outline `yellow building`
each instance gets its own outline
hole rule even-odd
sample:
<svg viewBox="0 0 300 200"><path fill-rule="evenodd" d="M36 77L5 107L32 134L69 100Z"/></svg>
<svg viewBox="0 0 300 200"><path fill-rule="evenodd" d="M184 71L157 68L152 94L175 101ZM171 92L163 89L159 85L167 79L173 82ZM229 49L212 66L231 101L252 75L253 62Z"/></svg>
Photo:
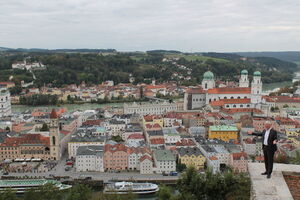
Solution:
<svg viewBox="0 0 300 200"><path fill-rule="evenodd" d="M185 164L187 166L193 166L198 170L203 169L206 160L205 156L201 153L200 149L195 147L192 148L190 147L186 148L180 148L178 151L179 159L181 164Z"/></svg>
<svg viewBox="0 0 300 200"><path fill-rule="evenodd" d="M289 137L299 137L300 135L300 128L287 128L285 131L286 135Z"/></svg>
<svg viewBox="0 0 300 200"><path fill-rule="evenodd" d="M211 139L218 139L228 142L226 141L233 140L237 140L238 138L238 130L236 126L233 126L222 125L218 126L210 126L209 129L208 138Z"/></svg>

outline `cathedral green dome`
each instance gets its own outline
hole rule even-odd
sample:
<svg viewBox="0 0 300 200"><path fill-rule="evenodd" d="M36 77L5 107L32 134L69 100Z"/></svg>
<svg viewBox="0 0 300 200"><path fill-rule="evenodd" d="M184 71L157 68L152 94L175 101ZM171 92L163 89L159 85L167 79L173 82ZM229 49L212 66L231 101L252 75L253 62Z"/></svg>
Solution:
<svg viewBox="0 0 300 200"><path fill-rule="evenodd" d="M214 79L214 76L212 72L210 71L208 71L204 73L203 78L206 80L210 80Z"/></svg>
<svg viewBox="0 0 300 200"><path fill-rule="evenodd" d="M241 71L241 74L244 75L248 75L248 71L245 69Z"/></svg>
<svg viewBox="0 0 300 200"><path fill-rule="evenodd" d="M256 76L261 76L261 72L257 71L255 71L253 75Z"/></svg>

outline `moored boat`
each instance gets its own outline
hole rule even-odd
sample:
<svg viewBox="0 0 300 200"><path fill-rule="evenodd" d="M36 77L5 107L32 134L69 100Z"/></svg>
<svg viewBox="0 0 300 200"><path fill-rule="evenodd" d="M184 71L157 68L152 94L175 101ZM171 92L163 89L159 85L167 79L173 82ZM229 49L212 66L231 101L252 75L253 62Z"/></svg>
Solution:
<svg viewBox="0 0 300 200"><path fill-rule="evenodd" d="M0 180L0 192L1 192L7 189L11 189L15 191L17 192L15 193L21 194L33 188L36 189L41 186L47 184L52 184L60 190L63 190L68 189L72 187L71 185L62 184L61 182L55 180L37 179L26 179L22 180Z"/></svg>
<svg viewBox="0 0 300 200"><path fill-rule="evenodd" d="M124 182L118 182L107 184L104 189L104 193L107 194L126 194L130 193L135 194L151 194L156 193L159 189L158 185L151 183L138 183L128 182L122 181Z"/></svg>

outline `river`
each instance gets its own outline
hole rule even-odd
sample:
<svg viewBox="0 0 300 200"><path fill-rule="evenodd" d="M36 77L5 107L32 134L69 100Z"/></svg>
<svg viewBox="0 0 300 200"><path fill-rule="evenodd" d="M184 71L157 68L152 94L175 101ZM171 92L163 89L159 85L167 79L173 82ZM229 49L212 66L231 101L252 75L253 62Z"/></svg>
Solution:
<svg viewBox="0 0 300 200"><path fill-rule="evenodd" d="M66 108L68 112L71 112L77 110L90 110L99 108L112 107L122 107L123 105L123 103L109 103L103 104L89 103L86 103L82 104L64 104L60 106L52 106L54 105L46 106L37 106L19 105L12 105L12 110L14 113L18 113L23 112L28 110L39 109L43 109L47 108L49 109L61 107Z"/></svg>

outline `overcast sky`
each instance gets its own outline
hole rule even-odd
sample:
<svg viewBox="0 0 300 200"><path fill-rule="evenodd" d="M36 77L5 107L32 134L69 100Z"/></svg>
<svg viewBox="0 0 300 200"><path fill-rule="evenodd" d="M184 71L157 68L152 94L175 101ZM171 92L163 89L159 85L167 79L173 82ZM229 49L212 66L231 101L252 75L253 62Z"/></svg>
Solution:
<svg viewBox="0 0 300 200"><path fill-rule="evenodd" d="M204 51L228 52L233 51L268 51L291 50L300 50L300 0L0 0L0 46L16 48L112 48L122 51L128 51L158 49L171 49L189 52Z"/></svg>

